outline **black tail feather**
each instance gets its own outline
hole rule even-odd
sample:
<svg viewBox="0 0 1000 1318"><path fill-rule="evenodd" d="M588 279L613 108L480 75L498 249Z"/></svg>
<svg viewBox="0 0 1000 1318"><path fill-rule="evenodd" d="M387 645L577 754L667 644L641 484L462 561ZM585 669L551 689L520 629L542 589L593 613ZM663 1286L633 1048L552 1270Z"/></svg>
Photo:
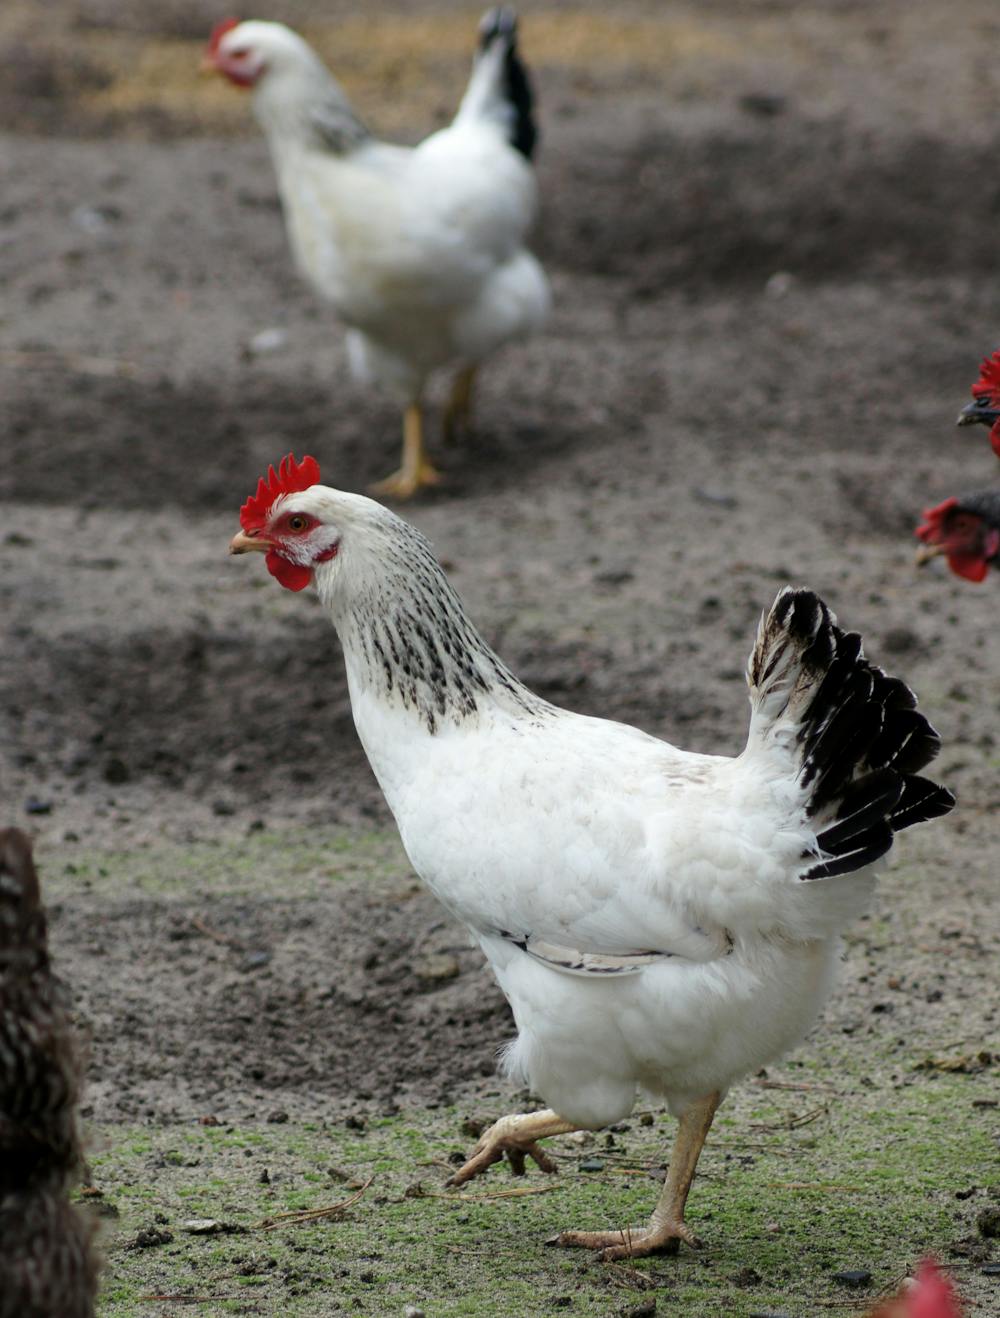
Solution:
<svg viewBox="0 0 1000 1318"><path fill-rule="evenodd" d="M888 769L876 771L849 785L844 794L836 822L824 829L820 835L820 841L824 852L831 855L840 854L846 844L852 842L876 823L883 821L896 810L905 793L904 781L898 773Z"/></svg>
<svg viewBox="0 0 1000 1318"><path fill-rule="evenodd" d="M485 52L496 40L505 43L503 78L503 93L513 112L510 133L510 144L529 160L533 157L538 138L538 130L534 115L534 98L527 70L519 55L517 45L517 22L515 13L510 7L500 6L487 11L480 24L479 48Z"/></svg>
<svg viewBox="0 0 1000 1318"><path fill-rule="evenodd" d="M887 712L884 725L869 752L869 761L873 767L891 766L901 773L915 773L933 759L940 747L940 739L923 716L914 709L898 709Z"/></svg>
<svg viewBox="0 0 1000 1318"><path fill-rule="evenodd" d="M878 718L879 710L871 708L872 684L870 674L859 668L847 670L838 686L831 691L817 693L825 701L832 700L818 728L805 738L803 784L812 786L808 808L810 815L815 815L840 797L859 763L864 761L881 730Z"/></svg>
<svg viewBox="0 0 1000 1318"><path fill-rule="evenodd" d="M947 813L955 804L950 791L916 774L935 758L941 741L923 714L917 712L915 696L900 679L888 676L865 659L859 635L842 631L826 605L810 591L787 589L779 596L764 624L749 666L750 681L763 697L772 694L778 701L792 674L784 709L771 715L777 719L789 708L798 713L798 740L802 761L800 782L807 791L807 816L820 821L816 838L819 856L811 852L803 859L814 861L800 876L804 879L828 878L862 870L889 851L895 831Z"/></svg>
<svg viewBox="0 0 1000 1318"><path fill-rule="evenodd" d="M867 867L883 857L891 848L894 836L892 826L883 820L871 828L854 842L849 849L811 867L799 877L805 880L829 878L856 872Z"/></svg>
<svg viewBox="0 0 1000 1318"><path fill-rule="evenodd" d="M897 831L915 824L939 817L950 812L955 803L954 795L945 788L925 778L913 775L904 780L904 792L890 817L893 829Z"/></svg>

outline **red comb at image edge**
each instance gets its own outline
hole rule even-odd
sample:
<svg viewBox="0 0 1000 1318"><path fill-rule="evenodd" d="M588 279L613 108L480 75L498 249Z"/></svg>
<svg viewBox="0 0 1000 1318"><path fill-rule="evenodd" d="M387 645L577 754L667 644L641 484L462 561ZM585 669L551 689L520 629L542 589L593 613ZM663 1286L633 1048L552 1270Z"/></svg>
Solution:
<svg viewBox="0 0 1000 1318"><path fill-rule="evenodd" d="M996 350L989 358L984 358L981 364L979 378L972 386L972 394L976 400L987 399L993 402L1000 402L1000 350Z"/></svg>
<svg viewBox="0 0 1000 1318"><path fill-rule="evenodd" d="M864 1318L963 1318L963 1310L950 1278L938 1268L933 1259L926 1259L920 1264L914 1280L899 1297L888 1301L866 1314Z"/></svg>
<svg viewBox="0 0 1000 1318"><path fill-rule="evenodd" d="M320 479L320 471L317 461L307 454L299 464L290 452L280 463L277 472L272 464L269 468L267 478L260 478L256 493L243 504L240 514L241 527L247 532L259 529L265 525L271 508L278 497L302 491L318 483Z"/></svg>
<svg viewBox="0 0 1000 1318"><path fill-rule="evenodd" d="M227 32L238 26L241 20L234 18L226 18L216 23L211 32L208 49L210 54L214 54L217 51L222 38Z"/></svg>

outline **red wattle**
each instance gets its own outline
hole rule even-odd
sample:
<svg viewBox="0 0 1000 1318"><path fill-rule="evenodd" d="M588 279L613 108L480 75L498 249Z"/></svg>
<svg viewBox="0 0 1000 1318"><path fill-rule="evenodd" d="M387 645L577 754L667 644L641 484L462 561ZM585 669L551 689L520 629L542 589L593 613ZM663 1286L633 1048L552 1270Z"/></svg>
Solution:
<svg viewBox="0 0 1000 1318"><path fill-rule="evenodd" d="M265 561L268 570L284 588L297 592L302 590L309 585L312 579L312 572L311 568L296 564L291 562L272 549L266 555Z"/></svg>
<svg viewBox="0 0 1000 1318"><path fill-rule="evenodd" d="M974 582L982 582L986 577L989 565L985 559L968 553L954 552L946 554L949 566L955 574Z"/></svg>

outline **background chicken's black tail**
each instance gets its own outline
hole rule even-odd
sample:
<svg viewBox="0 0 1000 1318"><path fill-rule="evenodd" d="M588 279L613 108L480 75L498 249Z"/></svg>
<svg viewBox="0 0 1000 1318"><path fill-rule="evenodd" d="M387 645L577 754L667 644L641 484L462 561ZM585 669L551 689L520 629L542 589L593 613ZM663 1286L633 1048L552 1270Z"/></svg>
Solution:
<svg viewBox="0 0 1000 1318"><path fill-rule="evenodd" d="M466 102L474 100L482 113L501 117L510 143L514 148L528 159L532 158L538 137L531 86L527 70L518 53L516 15L510 7L500 6L489 10L480 22L477 60L466 96Z"/></svg>
<svg viewBox="0 0 1000 1318"><path fill-rule="evenodd" d="M808 590L785 588L761 623L747 671L753 709L749 744L793 753L800 763L799 781L806 794L806 811L816 829L820 856L799 876L804 879L826 878L862 870L889 851L895 831L947 813L955 803L950 791L918 775L939 751L939 738L925 717L916 710L916 697L901 680L888 676L865 659L859 635L842 631L824 601Z"/></svg>

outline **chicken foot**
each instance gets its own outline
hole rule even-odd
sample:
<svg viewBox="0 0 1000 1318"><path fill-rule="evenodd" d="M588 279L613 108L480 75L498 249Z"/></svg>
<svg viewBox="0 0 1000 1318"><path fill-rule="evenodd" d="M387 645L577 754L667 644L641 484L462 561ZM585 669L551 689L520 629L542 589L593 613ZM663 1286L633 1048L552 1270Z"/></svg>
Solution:
<svg viewBox="0 0 1000 1318"><path fill-rule="evenodd" d="M628 1229L613 1231L566 1231L546 1243L567 1247L578 1247L599 1250L601 1261L607 1262L659 1253L676 1253L681 1241L697 1249L701 1243L684 1221L684 1211L700 1154L721 1098L720 1093L713 1093L686 1110L680 1118L665 1182L648 1227L634 1233Z"/></svg>
<svg viewBox="0 0 1000 1318"><path fill-rule="evenodd" d="M406 406L403 419L403 445L401 466L397 471L371 487L373 493L400 499L409 498L423 487L439 484L442 478L427 457L423 439L423 416L421 404L417 402Z"/></svg>
<svg viewBox="0 0 1000 1318"><path fill-rule="evenodd" d="M471 430L472 422L474 385L477 369L476 364L461 369L455 376L450 397L443 416L443 437L446 445L454 445Z"/></svg>
<svg viewBox="0 0 1000 1318"><path fill-rule="evenodd" d="M524 1175L526 1156L530 1156L542 1171L550 1174L556 1171L556 1164L535 1141L541 1138L573 1131L579 1128L562 1119L550 1108L528 1114L512 1114L499 1119L483 1133L468 1160L447 1180L446 1185L454 1187L464 1184L506 1156L514 1175Z"/></svg>

